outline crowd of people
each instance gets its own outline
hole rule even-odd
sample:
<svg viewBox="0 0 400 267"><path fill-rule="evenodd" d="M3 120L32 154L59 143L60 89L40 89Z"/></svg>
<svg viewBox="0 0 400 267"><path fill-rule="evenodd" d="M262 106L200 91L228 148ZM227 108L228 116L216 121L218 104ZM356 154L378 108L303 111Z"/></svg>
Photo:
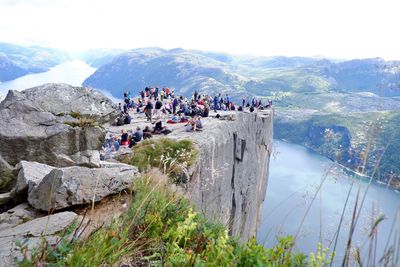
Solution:
<svg viewBox="0 0 400 267"><path fill-rule="evenodd" d="M221 93L212 97L208 95L201 95L196 90L190 100L183 96L176 96L174 90L164 86L160 91L158 87L147 86L144 90L140 91L139 97L132 97L130 92L125 92L123 101L118 107L120 114L114 121L114 126L120 126L130 124L132 119L130 112L144 115L146 119L150 124L141 129L138 126L135 131L131 131L121 130L121 135L107 138L102 150L108 152L118 151L121 146L131 147L135 145L143 139L151 138L155 134L168 134L172 131L164 124L184 124L184 130L188 132L197 131L202 131L204 126L202 119L209 116L210 109L217 113L220 111L244 111L245 108L252 112L272 107L272 101L270 100L264 105L260 99L252 98L250 102L247 98L243 98L240 105L235 104L229 95L222 96Z"/></svg>

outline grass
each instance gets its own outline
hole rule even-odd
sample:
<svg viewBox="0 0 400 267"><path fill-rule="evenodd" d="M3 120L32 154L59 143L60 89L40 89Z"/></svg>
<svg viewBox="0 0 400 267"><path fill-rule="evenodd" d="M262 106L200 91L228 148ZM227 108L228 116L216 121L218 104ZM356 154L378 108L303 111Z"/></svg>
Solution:
<svg viewBox="0 0 400 267"><path fill-rule="evenodd" d="M82 114L78 111L79 112L72 111L68 114L72 117L78 119L82 118Z"/></svg>
<svg viewBox="0 0 400 267"><path fill-rule="evenodd" d="M144 176L136 180L131 206L127 212L107 226L102 227L83 240L76 238L69 239L65 238L55 247L42 245L31 258L27 256L21 261L16 262L16 266L115 266L119 265L138 266L327 266L332 256L328 251L319 245L317 251L308 257L303 254L291 252L295 243L293 237L280 237L275 247L267 249L257 243L254 238L244 244L239 243L237 239L228 235L228 231L223 225L210 221L200 214L194 211L189 201L170 189L168 182L157 177Z"/></svg>
<svg viewBox="0 0 400 267"><path fill-rule="evenodd" d="M98 124L93 118L87 117L89 118L83 117L82 117L77 120L79 121L71 121L65 122L63 123L72 127L79 127L83 129L84 128L89 127L93 127L98 126Z"/></svg>
<svg viewBox="0 0 400 267"><path fill-rule="evenodd" d="M149 139L143 141L133 148L133 155L120 160L124 162L138 167L141 172L147 171L148 169L153 167L158 168L165 174L172 178L175 183L186 183L189 177L188 170L195 162L198 154L198 150L190 140L175 140L167 138L161 138L159 139Z"/></svg>

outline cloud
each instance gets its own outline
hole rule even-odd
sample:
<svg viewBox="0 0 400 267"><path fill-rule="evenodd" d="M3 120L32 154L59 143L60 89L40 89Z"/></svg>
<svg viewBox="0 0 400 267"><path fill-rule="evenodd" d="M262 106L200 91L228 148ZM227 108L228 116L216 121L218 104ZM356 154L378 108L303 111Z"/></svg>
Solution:
<svg viewBox="0 0 400 267"><path fill-rule="evenodd" d="M2 0L0 4L0 5L5 6L12 6L25 5L40 6L45 7L53 5L57 5L63 2L65 0Z"/></svg>
<svg viewBox="0 0 400 267"><path fill-rule="evenodd" d="M388 58L399 58L400 36L395 34L398 30L397 0L372 1L346 0L327 1L313 0L295 1L285 0L275 1L247 0L239 1L217 0L188 1L178 0L160 0L138 1L116 0L112 1L76 0L16 0L0 1L0 41L47 45L71 50L108 47L127 48L154 46L169 48L177 47L230 52L233 53L263 55L296 55L305 56L322 55L341 58L370 57L382 56Z"/></svg>

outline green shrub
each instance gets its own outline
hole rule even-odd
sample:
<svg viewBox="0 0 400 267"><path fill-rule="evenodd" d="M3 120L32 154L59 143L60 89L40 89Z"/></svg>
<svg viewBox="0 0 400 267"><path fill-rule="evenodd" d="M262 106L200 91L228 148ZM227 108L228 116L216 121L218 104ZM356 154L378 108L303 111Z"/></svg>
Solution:
<svg viewBox="0 0 400 267"><path fill-rule="evenodd" d="M124 215L107 226L102 227L90 235L88 239L84 241L74 239L70 242L65 239L54 248L43 246L36 250L34 258L26 257L16 264L20 266L112 266L127 263L131 266L290 266L327 266L329 262L328 252L319 245L317 253L312 255L309 263L305 255L291 252L295 243L293 237L281 237L275 247L267 249L257 243L254 238L245 244L241 244L234 238L228 235L227 229L221 224L209 221L201 214L194 212L188 200L170 190L166 182L161 179L152 179L147 176L136 180L134 187L134 194L132 203L128 211Z"/></svg>
<svg viewBox="0 0 400 267"><path fill-rule="evenodd" d="M127 159L121 160L138 167L141 172L145 171L152 167L158 168L165 174L172 178L175 183L183 183L187 182L188 176L188 168L194 164L198 154L198 151L190 140L179 140L179 141L167 138L162 138L158 139L149 139L142 142L133 148L133 156Z"/></svg>

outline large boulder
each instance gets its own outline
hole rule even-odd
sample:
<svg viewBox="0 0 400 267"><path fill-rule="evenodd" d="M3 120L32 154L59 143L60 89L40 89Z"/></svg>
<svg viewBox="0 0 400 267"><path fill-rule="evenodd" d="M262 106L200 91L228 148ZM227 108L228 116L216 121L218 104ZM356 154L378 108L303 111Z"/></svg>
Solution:
<svg viewBox="0 0 400 267"><path fill-rule="evenodd" d="M121 192L122 190L130 188L134 179L138 173L137 169L132 166L120 163L104 168L90 168L74 166L73 167L59 168L53 170L47 175L43 179L28 195L28 201L34 208L45 211L57 210L76 205L85 204L99 201L107 196Z"/></svg>
<svg viewBox="0 0 400 267"><path fill-rule="evenodd" d="M102 94L91 89L80 87L74 87L64 84L46 84L41 86L25 90L20 92L11 90L5 99L0 104L0 193L9 191L15 184L16 171L12 168L22 160L35 161L58 167L77 165L92 167L99 167L99 155L97 151L101 148L105 135L105 130L100 126L110 120L117 114L112 102Z"/></svg>
<svg viewBox="0 0 400 267"><path fill-rule="evenodd" d="M29 251L40 246L45 239L49 246L53 246L59 243L62 236L58 235L61 233L67 228L71 226L75 223L79 224L82 219L82 217L72 212L62 212L52 215L46 216L23 223L6 229L0 230L0 266L14 266L14 259L22 260L23 255L17 245L18 242L26 245ZM69 236L64 238L70 238Z"/></svg>
<svg viewBox="0 0 400 267"><path fill-rule="evenodd" d="M28 192L30 192L41 182L44 177L52 171L55 167L40 163L36 162L22 161L16 165L16 169L19 170L17 177L16 185L11 192L15 195L19 195L23 194L24 195Z"/></svg>

